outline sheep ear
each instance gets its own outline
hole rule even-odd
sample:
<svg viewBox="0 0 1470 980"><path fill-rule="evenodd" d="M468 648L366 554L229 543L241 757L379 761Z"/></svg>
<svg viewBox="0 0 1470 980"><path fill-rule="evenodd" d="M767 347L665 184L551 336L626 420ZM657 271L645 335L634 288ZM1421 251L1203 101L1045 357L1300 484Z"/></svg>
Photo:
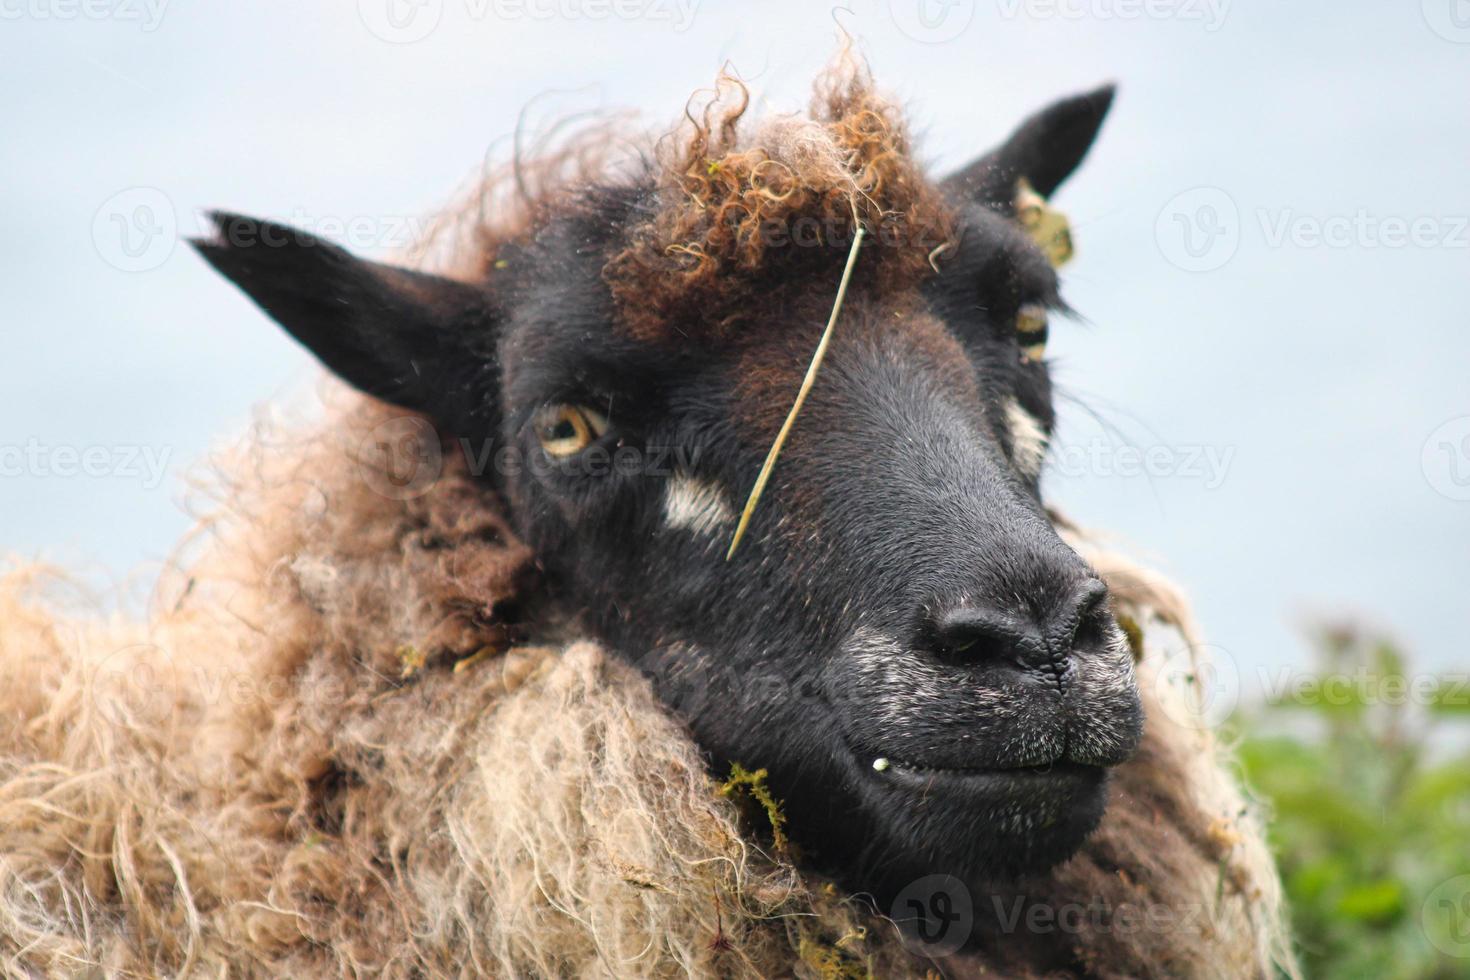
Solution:
<svg viewBox="0 0 1470 980"><path fill-rule="evenodd" d="M365 393L404 408L424 413L451 428L492 423L497 397L486 388L493 383L495 353L489 293L465 283L359 259L337 246L288 226L234 214L210 212L214 235L190 241L200 255L248 296L336 375Z"/></svg>
<svg viewBox="0 0 1470 980"><path fill-rule="evenodd" d="M958 195L1006 213L1013 211L1017 182L1024 179L1043 197L1048 197L1078 168L1094 141L1113 100L1115 88L1110 84L1091 92L1060 100L1026 119L1003 144L947 178L943 185Z"/></svg>

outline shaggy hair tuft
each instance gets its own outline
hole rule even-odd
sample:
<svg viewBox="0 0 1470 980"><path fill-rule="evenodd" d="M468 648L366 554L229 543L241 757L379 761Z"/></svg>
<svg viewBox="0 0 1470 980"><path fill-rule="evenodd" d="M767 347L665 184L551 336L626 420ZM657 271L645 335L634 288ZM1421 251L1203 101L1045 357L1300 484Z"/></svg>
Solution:
<svg viewBox="0 0 1470 980"><path fill-rule="evenodd" d="M808 116L775 116L744 135L750 93L741 81L725 73L710 94L690 101L683 127L661 141L657 156L657 204L653 214L633 231L631 243L610 261L605 273L630 331L643 340L662 336L675 324L701 324L718 332L740 318L741 306L783 281L840 269L859 222L884 247L873 249L862 279L876 289L892 288L930 274L930 256L950 240L954 224L947 204L913 159L911 143L897 107L877 93L865 65L846 55L818 81Z"/></svg>

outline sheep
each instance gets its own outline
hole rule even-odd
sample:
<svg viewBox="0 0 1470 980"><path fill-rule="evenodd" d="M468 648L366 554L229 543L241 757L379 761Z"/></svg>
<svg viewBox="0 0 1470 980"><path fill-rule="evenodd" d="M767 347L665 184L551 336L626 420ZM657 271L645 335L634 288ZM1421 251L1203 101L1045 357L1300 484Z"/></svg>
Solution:
<svg viewBox="0 0 1470 980"><path fill-rule="evenodd" d="M743 90L730 86L628 178L584 145L536 171L545 183L489 222L478 202L506 198L491 184L442 233L452 255L437 274L373 265L292 229L225 214L199 251L347 383L323 422L261 427L216 465L215 510L160 586L147 622L97 621L68 606L64 578L19 565L0 586L4 728L0 733L0 962L14 975L704 976L1261 976L1294 969L1259 815L1230 776L1228 758L1161 665L1164 644L1197 644L1187 606L1172 585L1099 547L1040 502L1038 464L1054 422L1035 320L1060 303L1054 271L1022 219L1081 162L1112 96L1103 91L1056 104L946 183L919 170L898 116L859 67L844 62L820 83L812 114L742 133ZM738 551L729 548L736 508L790 400L860 226L873 240L836 329L831 354Z"/></svg>

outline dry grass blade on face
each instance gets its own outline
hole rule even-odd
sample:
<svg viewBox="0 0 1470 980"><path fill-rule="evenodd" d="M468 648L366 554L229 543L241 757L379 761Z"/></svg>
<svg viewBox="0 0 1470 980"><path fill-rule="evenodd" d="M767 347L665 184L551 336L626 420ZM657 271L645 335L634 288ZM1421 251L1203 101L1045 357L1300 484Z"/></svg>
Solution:
<svg viewBox="0 0 1470 980"><path fill-rule="evenodd" d="M793 404L767 455L743 510L726 556L727 562L733 556L745 533L772 471L796 419L812 387L823 360L841 310L865 231L854 205L854 222L855 232L830 315Z"/></svg>

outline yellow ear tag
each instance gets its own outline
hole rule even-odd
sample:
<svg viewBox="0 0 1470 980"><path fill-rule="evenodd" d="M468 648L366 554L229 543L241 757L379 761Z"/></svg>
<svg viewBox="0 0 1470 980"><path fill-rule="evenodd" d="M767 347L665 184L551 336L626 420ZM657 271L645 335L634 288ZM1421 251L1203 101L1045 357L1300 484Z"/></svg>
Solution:
<svg viewBox="0 0 1470 980"><path fill-rule="evenodd" d="M1065 215L1049 206L1045 198L1038 194L1024 177L1017 182L1015 204L1018 221L1049 260L1053 267L1059 267L1073 257L1073 245L1069 222Z"/></svg>

